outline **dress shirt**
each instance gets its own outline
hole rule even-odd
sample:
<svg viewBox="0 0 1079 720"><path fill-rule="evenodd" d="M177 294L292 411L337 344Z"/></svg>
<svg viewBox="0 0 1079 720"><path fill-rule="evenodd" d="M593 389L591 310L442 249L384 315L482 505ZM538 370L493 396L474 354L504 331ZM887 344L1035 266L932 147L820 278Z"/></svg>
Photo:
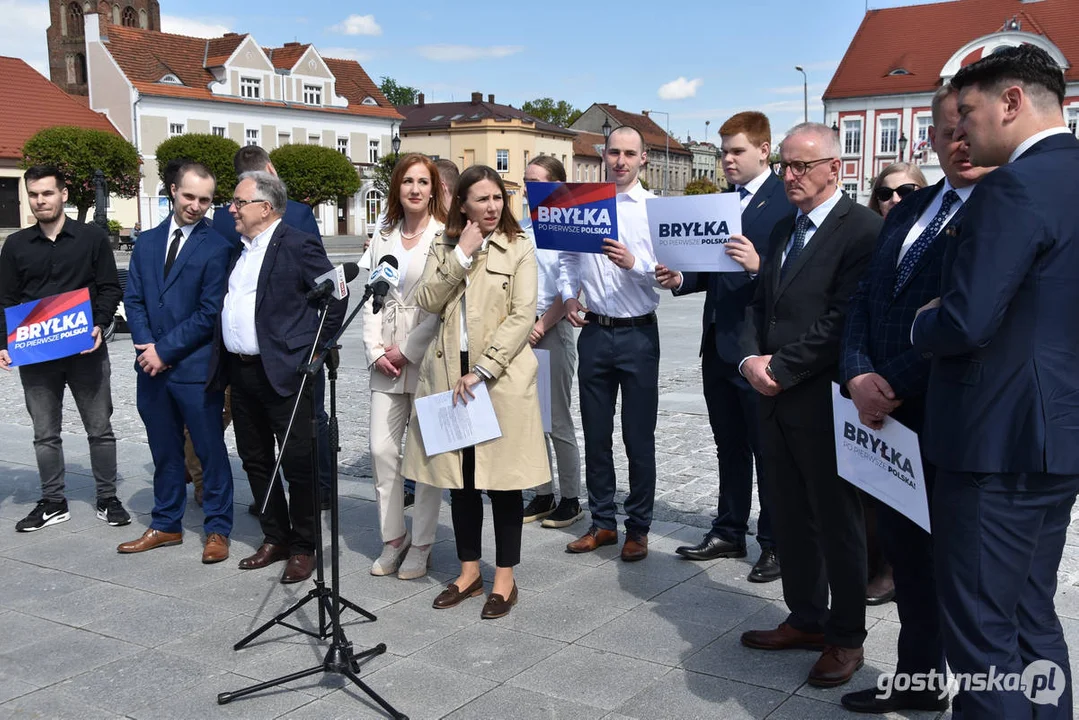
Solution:
<svg viewBox="0 0 1079 720"><path fill-rule="evenodd" d="M468 338L466 316L466 295L462 294L460 306L459 320L460 332L460 344L463 352L467 352L468 344ZM454 256L462 266L467 270L471 268L473 260L471 257L467 256L460 250L459 246L454 246ZM490 234L483 239L480 250L483 251L487 250ZM469 283L467 274L465 278L466 290Z"/></svg>
<svg viewBox="0 0 1079 720"><path fill-rule="evenodd" d="M182 226L178 225L174 214L171 218L166 244L166 264L167 260L168 248L171 243L177 229L181 231L182 236L180 241L177 246L176 257L178 257L184 245L191 235L197 224L193 224Z"/></svg>
<svg viewBox="0 0 1079 720"><path fill-rule="evenodd" d="M242 251L229 277L228 290L225 296L222 311L222 332L224 345L230 353L252 355L260 354L255 323L255 307L259 276L268 245L281 220L278 219L253 239L241 237Z"/></svg>
<svg viewBox="0 0 1079 720"><path fill-rule="evenodd" d="M768 178L769 168L764 168L758 176L744 185L735 185L736 191L743 187L747 190L749 194L740 199L740 206L743 211L748 207L753 198L763 185Z"/></svg>
<svg viewBox="0 0 1079 720"><path fill-rule="evenodd" d="M1053 135L1066 133L1071 134L1072 132L1069 128L1062 126L1048 129L1035 134L1020 144L1013 152L1009 158L1009 163L1013 162L1034 145L1044 139Z"/></svg>
<svg viewBox="0 0 1079 720"><path fill-rule="evenodd" d="M907 252L921 234L932 221L941 207L944 196L950 190L954 191L959 198L958 202L953 203L941 227L945 227L954 217L958 210L967 201L974 188L973 184L956 190L946 178L944 185L918 218L906 236L899 252L896 265L898 267Z"/></svg>
<svg viewBox="0 0 1079 720"><path fill-rule="evenodd" d="M829 198L809 212L808 216L811 222L807 230L802 248L802 253L808 246L816 232L821 225L843 196L842 191L836 188L834 193ZM794 234L793 230L781 258L781 263L785 261L792 245ZM798 210L796 218L808 214Z"/></svg>
<svg viewBox="0 0 1079 720"><path fill-rule="evenodd" d="M560 252L548 249L541 249L537 247L535 255L537 263L538 279L537 307L536 312L537 317L542 316L560 295L559 290ZM533 229L529 227L525 228L525 232L535 247L535 237Z"/></svg>
<svg viewBox="0 0 1079 720"><path fill-rule="evenodd" d="M635 256L635 265L627 271L619 267L603 254L566 252L560 253L559 287L564 301L577 297L579 291L583 290L588 309L596 314L619 318L638 317L653 312L659 304L657 289L661 287L654 275L656 263L649 227L645 200L655 196L638 182L632 189L616 196L618 239Z"/></svg>

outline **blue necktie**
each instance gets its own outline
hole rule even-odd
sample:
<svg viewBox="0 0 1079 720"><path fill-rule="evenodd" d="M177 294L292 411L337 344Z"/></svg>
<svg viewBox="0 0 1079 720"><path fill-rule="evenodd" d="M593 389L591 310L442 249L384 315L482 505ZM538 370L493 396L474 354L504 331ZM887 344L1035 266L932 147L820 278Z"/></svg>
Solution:
<svg viewBox="0 0 1079 720"><path fill-rule="evenodd" d="M941 206L929 224L916 239L901 260L897 269L894 294L898 294L900 290L909 279L915 267L920 259L929 248L934 240L940 232L951 208L960 199L954 190L948 190L944 195Z"/></svg>
<svg viewBox="0 0 1079 720"><path fill-rule="evenodd" d="M746 187L742 186L737 188L738 192L740 196L740 200L743 200L751 194Z"/></svg>
<svg viewBox="0 0 1079 720"><path fill-rule="evenodd" d="M786 258L781 267L780 277L782 278L800 255L804 247L806 238L807 232L812 223L808 215L803 214L797 218L791 246Z"/></svg>

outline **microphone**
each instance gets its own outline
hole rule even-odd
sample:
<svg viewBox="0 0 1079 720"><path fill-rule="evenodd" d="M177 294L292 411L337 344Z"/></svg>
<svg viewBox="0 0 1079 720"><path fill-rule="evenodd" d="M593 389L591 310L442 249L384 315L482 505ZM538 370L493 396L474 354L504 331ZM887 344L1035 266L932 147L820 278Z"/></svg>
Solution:
<svg viewBox="0 0 1079 720"><path fill-rule="evenodd" d="M378 265L371 273L368 280L368 285L373 293L372 304L372 312L377 314L383 307L386 296L391 286L396 288L400 281L400 275L398 271L399 262L395 256L388 254L381 258Z"/></svg>
<svg viewBox="0 0 1079 720"><path fill-rule="evenodd" d="M315 287L306 294L306 300L320 300L330 295L339 301L348 297L348 284L359 275L359 266L355 263L349 262L336 267L314 279Z"/></svg>

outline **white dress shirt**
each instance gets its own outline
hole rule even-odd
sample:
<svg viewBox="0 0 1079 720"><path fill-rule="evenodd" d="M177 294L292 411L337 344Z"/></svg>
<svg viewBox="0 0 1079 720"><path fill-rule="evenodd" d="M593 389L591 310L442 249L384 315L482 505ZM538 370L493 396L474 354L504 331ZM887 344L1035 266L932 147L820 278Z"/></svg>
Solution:
<svg viewBox="0 0 1079 720"><path fill-rule="evenodd" d="M468 338L466 316L466 295L462 294L459 313L460 343L463 352L467 352L468 344ZM458 245L454 247L454 255L462 267L468 270L472 267L473 258L465 255ZM487 250L490 234L484 238L479 251ZM465 278L466 291L469 283L467 274Z"/></svg>
<svg viewBox="0 0 1079 720"><path fill-rule="evenodd" d="M559 288L560 260L561 252L548 249L541 249L537 247L535 254L537 263L538 279L537 307L536 312L537 317L542 316L560 295ZM525 229L525 233L535 246L535 237L533 229L530 225Z"/></svg>
<svg viewBox="0 0 1079 720"><path fill-rule="evenodd" d="M166 249L165 262L167 262L168 250L177 229L181 230L182 236L177 248L176 257L178 257L183 246L189 238L197 224L181 226L176 223L175 213L171 217L166 244Z"/></svg>
<svg viewBox="0 0 1079 720"><path fill-rule="evenodd" d="M967 201L974 189L973 185L958 189L954 188L946 178L944 185L925 209L908 232L901 247L896 264L898 268L903 258L917 239L930 224L942 206L944 195L950 190L954 191L959 198L958 202L953 203L941 227L945 227L954 217L962 205Z"/></svg>
<svg viewBox="0 0 1079 720"><path fill-rule="evenodd" d="M1046 138L1056 134L1073 133L1070 129L1064 126L1061 126L1048 129L1035 134L1020 144L1013 152L1009 158L1009 163L1016 160L1034 145Z"/></svg>
<svg viewBox="0 0 1079 720"><path fill-rule="evenodd" d="M252 239L241 237L243 246L241 254L229 277L228 290L224 300L222 312L222 334L225 348L233 354L256 355L260 354L255 324L255 304L260 271L271 237L282 220L278 219L265 230Z"/></svg>
<svg viewBox="0 0 1079 720"><path fill-rule="evenodd" d="M588 309L595 314L618 318L639 317L653 312L659 304L657 289L661 287L654 275L656 261L650 234L645 201L655 195L638 183L627 192L616 194L618 238L636 258L632 269L625 270L615 265L605 254L565 252L560 253L559 287L564 301L577 297L579 291L583 290Z"/></svg>
<svg viewBox="0 0 1079 720"><path fill-rule="evenodd" d="M743 211L748 207L753 198L763 185L768 177L769 169L765 168L758 176L744 185L735 185L735 190L738 191L743 187L747 190L749 194L740 199L740 206Z"/></svg>
<svg viewBox="0 0 1079 720"><path fill-rule="evenodd" d="M842 191L837 187L834 193L829 198L809 212L808 216L811 222L807 229L802 249L804 253L816 231L835 207L843 196ZM781 257L781 262L785 262L792 245L794 237L793 231ZM798 209L796 218L807 214Z"/></svg>

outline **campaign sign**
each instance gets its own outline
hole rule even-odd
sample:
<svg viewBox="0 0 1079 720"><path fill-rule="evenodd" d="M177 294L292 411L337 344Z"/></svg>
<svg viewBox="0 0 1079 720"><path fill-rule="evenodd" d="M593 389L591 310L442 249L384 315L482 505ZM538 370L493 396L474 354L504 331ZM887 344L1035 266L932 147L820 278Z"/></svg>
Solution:
<svg viewBox="0 0 1079 720"><path fill-rule="evenodd" d="M8 332L7 347L13 365L27 365L66 357L92 348L94 344L92 333L92 311L88 288L76 290L51 296L5 309Z"/></svg>
<svg viewBox="0 0 1079 720"><path fill-rule="evenodd" d="M527 182L526 186L530 208L530 219L538 248L560 251L602 253L602 243L605 238L617 239L616 189L614 183L571 183Z"/></svg>
<svg viewBox="0 0 1079 720"><path fill-rule="evenodd" d="M673 270L701 272L744 272L744 268L726 254L725 247L732 234L741 234L741 208L737 192L689 196L650 198L646 201L651 237L657 262Z"/></svg>

